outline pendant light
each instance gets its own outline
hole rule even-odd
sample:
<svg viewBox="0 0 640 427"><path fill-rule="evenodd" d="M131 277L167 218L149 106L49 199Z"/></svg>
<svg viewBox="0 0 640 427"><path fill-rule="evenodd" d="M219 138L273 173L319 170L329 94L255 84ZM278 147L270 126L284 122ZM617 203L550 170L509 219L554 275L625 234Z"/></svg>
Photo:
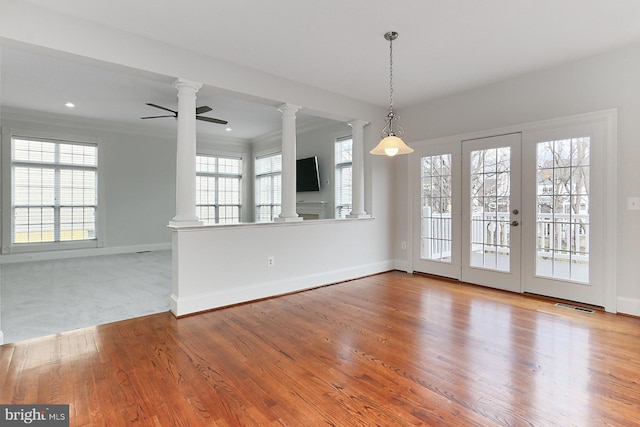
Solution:
<svg viewBox="0 0 640 427"><path fill-rule="evenodd" d="M386 118L386 123L382 131L382 139L376 147L370 151L370 154L379 155L386 155L391 157L400 154L407 154L415 151L406 145L400 138L404 132L402 128L396 121L397 119L393 111L393 42L398 36L397 32L392 31L385 34L384 38L389 41L390 49L390 98L389 112Z"/></svg>

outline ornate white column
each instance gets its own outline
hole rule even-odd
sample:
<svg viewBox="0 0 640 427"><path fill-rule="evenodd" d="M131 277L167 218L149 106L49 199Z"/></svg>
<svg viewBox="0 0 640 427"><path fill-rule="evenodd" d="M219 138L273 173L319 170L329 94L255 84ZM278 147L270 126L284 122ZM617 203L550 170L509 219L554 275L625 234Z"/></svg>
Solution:
<svg viewBox="0 0 640 427"><path fill-rule="evenodd" d="M298 216L296 209L296 113L301 107L287 103L282 105L278 108L282 113L282 168L281 183L282 187L281 214L276 220L278 222L288 222L301 221L304 219Z"/></svg>
<svg viewBox="0 0 640 427"><path fill-rule="evenodd" d="M196 101L196 94L203 84L179 78L175 81L174 86L178 91L177 143L176 184L176 215L169 224L173 226L188 225L198 225L202 223L196 214L196 121L195 117Z"/></svg>
<svg viewBox="0 0 640 427"><path fill-rule="evenodd" d="M346 216L349 218L366 218L371 217L364 211L364 127L369 123L362 120L354 120L348 123L352 128L352 209L349 215Z"/></svg>

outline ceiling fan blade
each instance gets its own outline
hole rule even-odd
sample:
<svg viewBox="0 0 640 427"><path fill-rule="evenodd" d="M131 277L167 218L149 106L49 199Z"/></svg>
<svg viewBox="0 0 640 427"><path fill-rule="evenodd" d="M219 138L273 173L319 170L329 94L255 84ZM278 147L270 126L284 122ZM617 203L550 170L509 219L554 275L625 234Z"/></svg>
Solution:
<svg viewBox="0 0 640 427"><path fill-rule="evenodd" d="M161 116L153 116L141 117L141 119L146 119L161 118L165 118L169 117L174 118L177 116L171 115L163 115Z"/></svg>
<svg viewBox="0 0 640 427"><path fill-rule="evenodd" d="M197 116L196 119L213 123L225 125L229 122L224 120L213 118Z"/></svg>
<svg viewBox="0 0 640 427"><path fill-rule="evenodd" d="M168 108L156 104L150 103L146 103L146 105L161 109L167 111L168 111L174 114L175 115L177 115L177 111L172 110Z"/></svg>
<svg viewBox="0 0 640 427"><path fill-rule="evenodd" d="M198 114L202 114L207 112L212 111L212 108L208 106L200 106L202 107L197 107L195 111L197 115Z"/></svg>

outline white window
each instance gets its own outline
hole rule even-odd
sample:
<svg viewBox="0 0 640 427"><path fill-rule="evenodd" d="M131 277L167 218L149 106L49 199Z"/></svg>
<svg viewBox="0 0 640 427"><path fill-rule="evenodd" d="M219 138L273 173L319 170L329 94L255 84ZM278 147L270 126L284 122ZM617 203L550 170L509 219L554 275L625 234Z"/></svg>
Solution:
<svg viewBox="0 0 640 427"><path fill-rule="evenodd" d="M590 201L590 173L591 141L589 136L577 138L537 142L537 204L536 239L537 252L536 274L541 277L557 278L589 283L590 247L589 243L590 225L589 205Z"/></svg>
<svg viewBox="0 0 640 427"><path fill-rule="evenodd" d="M282 154L275 154L256 158L255 163L256 184L255 188L256 206L255 222L266 222L273 221L281 212L281 184L282 162Z"/></svg>
<svg viewBox="0 0 640 427"><path fill-rule="evenodd" d="M335 192L336 218L345 218L351 212L352 204L352 137L338 138L335 143Z"/></svg>
<svg viewBox="0 0 640 427"><path fill-rule="evenodd" d="M224 224L240 222L241 208L241 193L242 167L240 158L224 157L205 155L196 155L196 212L199 218L206 224Z"/></svg>
<svg viewBox="0 0 640 427"><path fill-rule="evenodd" d="M67 248L66 243L90 242L90 246L97 246L96 221L98 202L98 144L53 140L39 139L11 136L11 152L10 207L11 211L8 237L4 237L4 252L8 252L8 246L13 250L53 249L53 245Z"/></svg>
<svg viewBox="0 0 640 427"><path fill-rule="evenodd" d="M421 259L448 262L452 262L452 246L453 242L452 227L452 154L442 154L439 155L421 157Z"/></svg>

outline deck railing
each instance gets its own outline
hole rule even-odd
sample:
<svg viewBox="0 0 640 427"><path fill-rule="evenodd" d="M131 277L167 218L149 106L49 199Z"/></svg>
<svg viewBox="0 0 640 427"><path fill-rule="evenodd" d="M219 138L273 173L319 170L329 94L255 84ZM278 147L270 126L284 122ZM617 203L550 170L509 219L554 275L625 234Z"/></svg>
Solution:
<svg viewBox="0 0 640 427"><path fill-rule="evenodd" d="M422 223L421 256L424 259L445 260L450 258L452 253L452 222L451 213L431 213L431 208L424 208L423 211Z"/></svg>
<svg viewBox="0 0 640 427"><path fill-rule="evenodd" d="M562 260L587 261L589 252L589 214L564 214L538 213L536 227L536 242L538 258ZM471 223L471 238L472 252L478 253L487 252L496 252L507 255L510 251L511 216L509 212L480 212L472 214ZM422 257L426 259L446 259L451 256L452 248L452 222L451 213L432 213L429 208L424 208L422 220Z"/></svg>

